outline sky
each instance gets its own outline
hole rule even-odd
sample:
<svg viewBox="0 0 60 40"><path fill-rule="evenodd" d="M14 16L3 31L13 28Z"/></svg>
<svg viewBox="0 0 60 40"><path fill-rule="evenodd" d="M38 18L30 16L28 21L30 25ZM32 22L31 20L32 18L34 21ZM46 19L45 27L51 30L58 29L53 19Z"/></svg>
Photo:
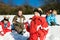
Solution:
<svg viewBox="0 0 60 40"><path fill-rule="evenodd" d="M26 3L26 0L12 0L12 3L11 4L19 6L26 4L27 4L33 7L37 7L41 6L45 4L44 1L45 0L28 0ZM8 0L3 0L4 2L4 3L8 4Z"/></svg>
<svg viewBox="0 0 60 40"><path fill-rule="evenodd" d="M44 0L28 0L26 3L26 0L12 0L12 1L11 5L13 2L13 5L15 5L19 6L29 3L27 4L33 7L38 7L44 5ZM8 0L3 0L4 2L4 3L8 4Z"/></svg>
<svg viewBox="0 0 60 40"><path fill-rule="evenodd" d="M38 7L42 6L46 4L45 1L46 0L27 0L27 3L26 0L12 0L12 3L11 4L19 6L26 4L27 4L33 7ZM8 0L3 0L4 3L8 4L9 3ZM60 0L57 1L60 2Z"/></svg>
<svg viewBox="0 0 60 40"><path fill-rule="evenodd" d="M29 0L29 5L30 5L34 7L36 6L37 7L44 5L44 1L42 0Z"/></svg>

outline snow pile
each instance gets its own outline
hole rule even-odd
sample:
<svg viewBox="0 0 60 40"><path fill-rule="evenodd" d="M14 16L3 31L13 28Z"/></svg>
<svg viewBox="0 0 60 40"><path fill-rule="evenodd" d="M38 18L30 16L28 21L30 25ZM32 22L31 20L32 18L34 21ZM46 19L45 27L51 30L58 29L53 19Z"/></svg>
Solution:
<svg viewBox="0 0 60 40"><path fill-rule="evenodd" d="M26 34L21 35L16 32L17 31L12 31L12 33L8 32L10 33L5 34L5 36L0 36L0 40L27 40L29 37L30 36L28 32L24 33ZM46 40L60 40L60 26L49 26L49 31L46 37L47 37ZM9 16L10 18L9 19L12 25L12 21L15 15L6 15L8 17ZM27 20L34 15L23 15L26 17L26 21ZM60 25L60 18L59 20L60 16L60 15L57 15L58 22ZM2 16L3 15L0 15L0 22L3 18L4 15ZM44 15L43 14L43 16L44 16Z"/></svg>
<svg viewBox="0 0 60 40"><path fill-rule="evenodd" d="M29 36L29 33L27 32L23 34L25 35L21 35L17 33L17 32L13 30L11 34L11 32L6 33L4 36L0 36L0 40L27 40Z"/></svg>
<svg viewBox="0 0 60 40"><path fill-rule="evenodd" d="M13 30L11 34L11 32L9 32L6 34L4 35L6 36L0 36L0 40L27 40L29 37L29 33L27 32L22 35L18 34L17 32ZM46 37L46 40L60 40L60 26L49 26L49 31Z"/></svg>
<svg viewBox="0 0 60 40"><path fill-rule="evenodd" d="M60 26L49 26L49 32L48 32L46 40L60 40Z"/></svg>
<svg viewBox="0 0 60 40"><path fill-rule="evenodd" d="M3 20L4 16L10 17L9 18L9 20L12 25L12 21L15 15L0 15L0 21ZM28 20L30 20L28 19L33 17L33 15L24 15L27 21ZM60 16L60 15L57 15L56 18L58 23L60 24L60 18L59 20ZM47 15L42 15L44 17Z"/></svg>

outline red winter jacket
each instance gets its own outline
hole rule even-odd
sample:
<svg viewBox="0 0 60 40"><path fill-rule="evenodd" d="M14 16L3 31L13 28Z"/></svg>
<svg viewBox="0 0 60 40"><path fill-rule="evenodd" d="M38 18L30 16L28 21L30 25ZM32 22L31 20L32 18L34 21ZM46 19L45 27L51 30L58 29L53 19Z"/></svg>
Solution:
<svg viewBox="0 0 60 40"><path fill-rule="evenodd" d="M45 18L43 17L38 17L34 16L32 19L30 26L30 34L33 34L38 32L39 33L42 29L39 29L37 32L37 26L41 25L42 27L43 28L47 28L48 27L48 23L47 23ZM46 34L48 32L44 30L42 31Z"/></svg>
<svg viewBox="0 0 60 40"><path fill-rule="evenodd" d="M8 33L6 32L11 32L11 30L7 28L11 27L10 26L10 22L9 21L6 28L4 28L4 22L0 22L0 24L2 27L4 34Z"/></svg>

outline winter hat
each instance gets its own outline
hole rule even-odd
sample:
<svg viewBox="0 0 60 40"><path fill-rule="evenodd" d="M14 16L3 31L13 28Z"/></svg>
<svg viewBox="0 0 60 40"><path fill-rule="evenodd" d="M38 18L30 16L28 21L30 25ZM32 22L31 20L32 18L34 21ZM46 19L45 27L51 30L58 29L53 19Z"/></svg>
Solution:
<svg viewBox="0 0 60 40"><path fill-rule="evenodd" d="M35 8L33 12L38 12L40 15L41 17L42 12L36 8Z"/></svg>
<svg viewBox="0 0 60 40"><path fill-rule="evenodd" d="M9 18L5 17L4 18L3 20L8 21L9 21Z"/></svg>
<svg viewBox="0 0 60 40"><path fill-rule="evenodd" d="M51 9L48 9L48 11L52 11L53 13L53 8L49 8Z"/></svg>

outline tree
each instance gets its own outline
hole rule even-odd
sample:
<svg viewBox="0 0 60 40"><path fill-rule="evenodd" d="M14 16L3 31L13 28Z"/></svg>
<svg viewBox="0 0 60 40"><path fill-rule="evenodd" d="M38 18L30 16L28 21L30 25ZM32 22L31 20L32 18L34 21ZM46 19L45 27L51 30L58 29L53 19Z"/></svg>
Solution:
<svg viewBox="0 0 60 40"><path fill-rule="evenodd" d="M3 0L0 0L0 3L3 3Z"/></svg>
<svg viewBox="0 0 60 40"><path fill-rule="evenodd" d="M48 4L58 3L58 0L45 0L45 3Z"/></svg>

